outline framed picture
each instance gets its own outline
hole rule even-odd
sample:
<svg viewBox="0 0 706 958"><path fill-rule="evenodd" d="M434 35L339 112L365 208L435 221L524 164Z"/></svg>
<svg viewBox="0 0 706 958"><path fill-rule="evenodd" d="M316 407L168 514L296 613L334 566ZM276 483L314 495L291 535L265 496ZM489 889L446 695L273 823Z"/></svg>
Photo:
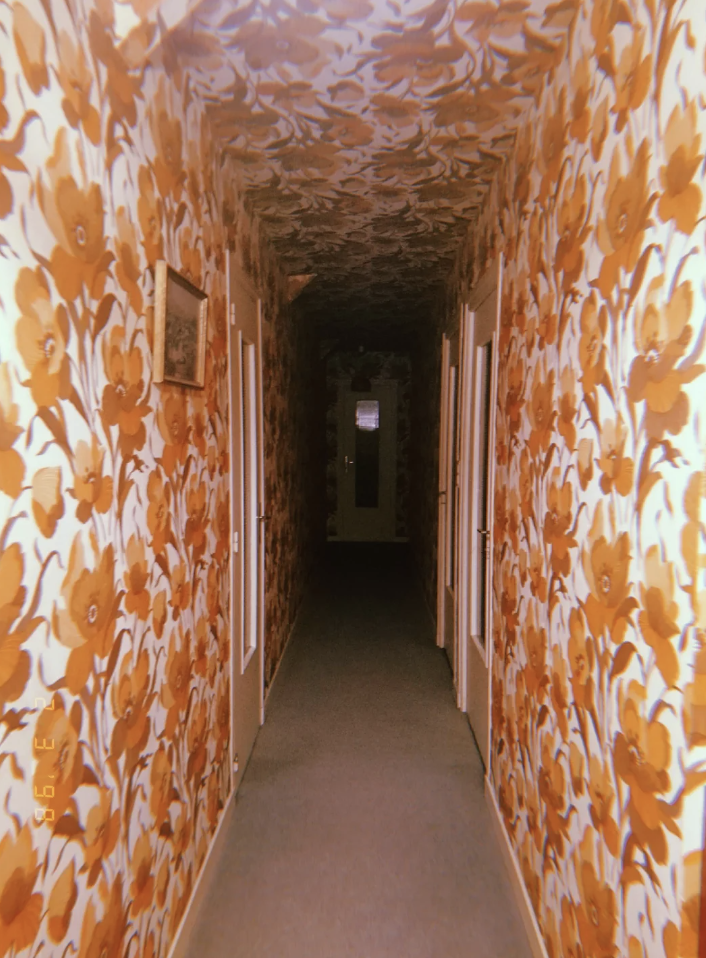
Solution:
<svg viewBox="0 0 706 958"><path fill-rule="evenodd" d="M154 361L153 382L166 381L199 388L204 387L206 332L208 296L173 269L163 260L157 260L155 270Z"/></svg>

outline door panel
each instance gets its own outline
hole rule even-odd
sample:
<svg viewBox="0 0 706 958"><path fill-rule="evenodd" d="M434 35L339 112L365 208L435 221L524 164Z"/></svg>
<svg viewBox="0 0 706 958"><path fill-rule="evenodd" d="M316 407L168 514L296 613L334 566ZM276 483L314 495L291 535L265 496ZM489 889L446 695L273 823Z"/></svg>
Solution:
<svg viewBox="0 0 706 958"><path fill-rule="evenodd" d="M496 284L475 307L470 318L469 338L472 342L472 387L469 538L470 548L468 611L469 633L467 671L467 709L469 718L485 767L489 768L490 730L490 668L492 644L492 542L495 414L497 387L497 356L498 290L501 281L499 275Z"/></svg>
<svg viewBox="0 0 706 958"><path fill-rule="evenodd" d="M450 337L444 335L442 345L440 447L439 452L439 494L437 572L437 644L445 649L454 677L454 682L458 690L458 643L457 639L458 611L456 582L458 574L458 522L460 502L458 484L459 416L459 397L461 385L459 381L459 342L457 334Z"/></svg>
<svg viewBox="0 0 706 958"><path fill-rule="evenodd" d="M232 753L235 788L239 785L263 717L264 563L264 518L263 514L264 480L262 428L261 333L260 302L247 277L231 263L229 282L230 303L229 350L230 385L232 564L231 568L232 692Z"/></svg>
<svg viewBox="0 0 706 958"><path fill-rule="evenodd" d="M395 539L396 428L396 383L373 383L372 390L363 393L352 391L349 383L339 383L338 505L339 538L348 541L387 541Z"/></svg>
<svg viewBox="0 0 706 958"><path fill-rule="evenodd" d="M458 507L457 484L457 422L458 365L450 365L448 379L447 412L446 503L446 532L445 536L446 548L445 570L446 588L444 634L444 646L455 680L457 675L455 642L456 630L456 610L457 522Z"/></svg>

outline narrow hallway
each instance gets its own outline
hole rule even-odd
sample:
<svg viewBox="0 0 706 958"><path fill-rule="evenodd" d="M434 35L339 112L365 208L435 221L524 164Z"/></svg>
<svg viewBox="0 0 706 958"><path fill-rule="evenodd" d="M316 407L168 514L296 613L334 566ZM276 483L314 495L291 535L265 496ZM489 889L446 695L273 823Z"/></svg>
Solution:
<svg viewBox="0 0 706 958"><path fill-rule="evenodd" d="M0 958L530 958L706 958L706 0L9 0L0 18Z"/></svg>
<svg viewBox="0 0 706 958"><path fill-rule="evenodd" d="M192 937L190 953L205 958L248 956L287 958L453 958L471 953L476 958L525 958L529 953L484 800L482 767L465 716L456 709L448 664L433 640L432 627L403 544L329 544L323 567L305 601L294 636L268 702L267 716L242 784L200 922Z"/></svg>

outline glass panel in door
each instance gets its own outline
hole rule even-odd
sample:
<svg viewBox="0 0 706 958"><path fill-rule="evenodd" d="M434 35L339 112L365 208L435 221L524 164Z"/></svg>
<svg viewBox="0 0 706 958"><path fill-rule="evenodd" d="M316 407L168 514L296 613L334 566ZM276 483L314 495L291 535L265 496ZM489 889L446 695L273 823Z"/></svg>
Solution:
<svg viewBox="0 0 706 958"><path fill-rule="evenodd" d="M379 404L378 400L360 400L356 402L355 427L355 508L377 508L379 503L380 457L380 427Z"/></svg>

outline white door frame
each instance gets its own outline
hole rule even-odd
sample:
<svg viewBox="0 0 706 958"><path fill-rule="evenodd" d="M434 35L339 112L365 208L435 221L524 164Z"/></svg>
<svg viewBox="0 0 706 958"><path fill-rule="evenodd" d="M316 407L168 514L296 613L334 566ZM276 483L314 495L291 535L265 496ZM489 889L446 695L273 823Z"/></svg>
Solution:
<svg viewBox="0 0 706 958"><path fill-rule="evenodd" d="M458 336L444 334L442 342L441 411L439 467L438 550L437 625L437 645L444 648L447 629L446 615L449 611L448 592L449 588L453 596L453 659L452 664L458 707L465 712L466 698L466 645L464 638L467 627L467 600L466 575L468 547L467 515L469 494L467 481L470 440L468 435L470 394L468 371L469 358L468 333L468 309L464 305L461 310ZM452 542L449 534L454 501L457 509ZM450 446L453 437L452 412L456 422L454 448ZM454 553L453 582L450 575L451 549ZM455 406L452 411L452 398Z"/></svg>
<svg viewBox="0 0 706 958"><path fill-rule="evenodd" d="M262 371L262 304L255 287L230 252L227 258L227 281L229 304L228 340L229 360L229 445L231 474L230 495L231 540L230 603L231 657L231 740L230 745L233 788L239 787L248 755L238 755L240 730L236 728L236 697L239 688L244 688L246 670L252 666L257 672L247 681L247 696L257 696L253 706L258 714L250 718L260 726L264 721L264 637L265 633L264 572L265 550L264 521L264 461ZM244 435L239 425L243 420L242 394L243 372L243 342L254 345L255 400L254 417L257 479L255 516L251 517L256 538L255 569L257 580L255 597L256 607L256 645L243 655L245 573L242 550L242 534L244 518ZM238 315L237 300L234 290L242 290L256 305L256 316ZM251 688L256 681L257 689Z"/></svg>
<svg viewBox="0 0 706 958"><path fill-rule="evenodd" d="M444 648L446 587L447 581L447 503L448 493L446 488L447 474L448 420L448 400L450 372L451 341L445 332L442 337L440 413L438 491L438 531L437 554L437 624L436 643L439 648Z"/></svg>
<svg viewBox="0 0 706 958"><path fill-rule="evenodd" d="M502 297L503 259L502 254L488 268L472 291L467 308L467 325L468 361L466 365L468 380L468 414L466 475L468 479L464 483L466 495L466 554L462 590L465 594L465 627L462 633L466 671L465 688L465 710L475 722L474 734L480 735L479 747L488 773L490 767L492 698L493 566L493 540L495 469L495 451L498 366L498 336ZM480 405L479 347L476 321L479 309L494 294L496 298L489 340L492 344L488 446L488 461L490 466L487 478L487 559L484 555L485 544L478 531L480 503L478 496L481 449L477 415ZM478 614L480 601L485 604L485 649L473 633ZM474 587L478 581L479 563L487 560L486 595L478 596ZM474 701L474 692L486 700L479 703ZM484 334L487 341L489 329Z"/></svg>
<svg viewBox="0 0 706 958"><path fill-rule="evenodd" d="M456 651L457 673L456 677L457 705L461 711L467 711L467 675L468 645L466 639L468 635L469 585L468 571L469 565L469 513L471 502L470 482L473 366L473 338L472 315L468 306L463 305L460 325L460 359L459 363L460 377L459 410L457 483L458 511L456 550L457 560L455 565L456 573L455 593L456 597Z"/></svg>

